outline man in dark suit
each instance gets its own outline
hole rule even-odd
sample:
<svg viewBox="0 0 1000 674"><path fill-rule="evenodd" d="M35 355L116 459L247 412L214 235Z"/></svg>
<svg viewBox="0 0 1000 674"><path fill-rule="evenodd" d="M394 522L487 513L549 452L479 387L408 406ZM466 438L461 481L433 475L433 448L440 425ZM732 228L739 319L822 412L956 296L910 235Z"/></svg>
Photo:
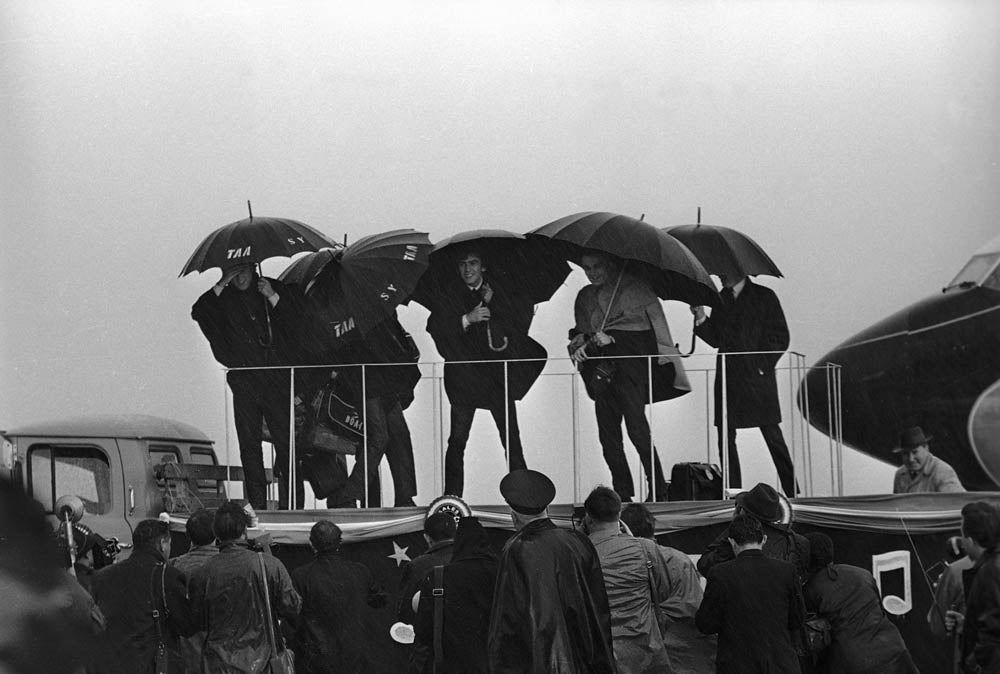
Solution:
<svg viewBox="0 0 1000 674"><path fill-rule="evenodd" d="M427 327L441 356L445 359L444 384L451 406L449 439L445 459L445 493L462 497L464 489L464 453L476 409L489 409L497 426L501 441L508 453L510 470L526 468L518 427L515 402L524 396L544 368L547 351L527 335L535 308L532 301L512 287L503 287L494 280L487 279L487 265L481 252L465 246L457 256L458 283L440 290L433 300ZM498 361L523 358L540 359L521 363L509 363L505 371L503 362L461 364L454 361Z"/></svg>
<svg viewBox="0 0 1000 674"><path fill-rule="evenodd" d="M243 263L225 269L221 280L201 296L192 307L192 316L209 342L215 359L226 368L270 368L274 366L296 364L303 361L298 331L302 317L303 299L299 291L276 280L258 276L252 265ZM263 459L262 428L266 420L276 453L274 471L276 475L287 475L289 450L289 371L281 369L240 369L227 372L227 381L232 392L234 418L244 476L244 495L255 509L265 509L267 482ZM279 508L288 508L287 480L279 481Z"/></svg>
<svg viewBox="0 0 1000 674"><path fill-rule="evenodd" d="M759 427L775 464L783 491L791 498L796 493L793 463L780 428L781 414L775 371L776 364L789 345L789 332L781 304L772 290L754 283L747 276L735 277L723 275L722 304L706 317L704 307L692 307L696 323L695 334L718 350L715 384L715 424L718 428L720 453L728 445L729 487L742 487L742 475L736 443L736 429ZM723 357L725 361L728 443L724 443L722 435L722 399ZM746 353L746 355L724 356L729 353Z"/></svg>
<svg viewBox="0 0 1000 674"><path fill-rule="evenodd" d="M736 559L713 567L709 574L703 599L695 617L696 626L705 634L719 634L716 665L718 674L800 674L800 668L791 633L801 628L805 611L797 574L793 564L765 557L761 549L766 538L759 521L749 516L737 516L731 524L729 541L736 555Z"/></svg>

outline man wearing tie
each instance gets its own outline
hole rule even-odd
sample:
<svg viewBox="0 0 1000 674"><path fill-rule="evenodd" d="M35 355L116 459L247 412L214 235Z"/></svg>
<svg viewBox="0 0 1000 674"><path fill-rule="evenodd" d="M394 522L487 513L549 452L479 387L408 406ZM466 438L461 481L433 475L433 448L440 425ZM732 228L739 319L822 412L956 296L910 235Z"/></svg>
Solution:
<svg viewBox="0 0 1000 674"><path fill-rule="evenodd" d="M518 427L515 402L525 395L544 367L547 354L544 348L527 335L535 308L532 301L512 288L499 285L496 279L487 280L487 265L480 251L465 246L458 254L456 259L459 283L441 288L433 300L427 328L445 362L444 383L451 407L450 432L445 458L445 493L462 497L464 489L464 453L476 409L486 409L490 411L499 432L501 442L507 450L510 470L526 468ZM454 361L499 361L519 358L542 359L523 363L508 363L506 371L503 362L462 364Z"/></svg>
<svg viewBox="0 0 1000 674"><path fill-rule="evenodd" d="M794 467L780 427L781 415L775 371L776 364L789 345L789 331L780 302L772 290L754 283L746 276L720 275L723 286L722 305L706 317L704 307L691 307L696 321L695 334L710 345L718 349L715 384L715 424L719 430L720 455L724 446L728 447L730 487L740 487L742 483L741 469L736 444L736 429L759 427L775 465L783 491L791 498L795 495ZM728 444L722 437L722 399L723 357L725 361L727 407ZM723 356L728 353L747 353L747 355Z"/></svg>

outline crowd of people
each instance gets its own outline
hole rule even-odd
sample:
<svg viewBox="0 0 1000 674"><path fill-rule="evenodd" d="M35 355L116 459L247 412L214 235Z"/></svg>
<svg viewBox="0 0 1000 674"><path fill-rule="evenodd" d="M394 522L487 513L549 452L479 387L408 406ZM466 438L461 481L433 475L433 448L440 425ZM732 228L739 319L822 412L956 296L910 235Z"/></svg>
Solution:
<svg viewBox="0 0 1000 674"><path fill-rule="evenodd" d="M874 577L862 568L836 562L833 540L822 532L798 533L782 523L779 493L763 482L738 497L729 526L705 549L696 566L686 554L655 542L656 518L642 503L625 504L614 489L600 485L590 492L571 529L557 526L547 514L556 492L551 479L536 471L518 468L499 482L515 531L498 550L478 518L433 512L423 522L428 550L408 564L397 589L396 616L414 627L407 667L409 673L655 672L913 674L918 670L895 624L886 616ZM342 531L332 520L316 521L308 535L313 558L290 569L270 553L267 535L248 540L249 509L236 500L191 514L186 523L189 548L174 557L169 523L144 519L134 528L132 555L87 577L88 588L50 564L54 538L40 507L8 483L2 483L0 574L10 600L0 660L7 672L282 672L276 663L293 652L296 672L371 672L365 612L386 606L389 594L366 567L341 555ZM980 500L963 506L961 535L949 541L955 559L942 575L927 620L931 635L955 646L954 673L1000 672L1000 509ZM826 634L815 646L809 632ZM62 657L48 657L46 642Z"/></svg>
<svg viewBox="0 0 1000 674"><path fill-rule="evenodd" d="M289 508L289 443L291 382L287 366L296 366L294 402L308 424L316 417L307 407L324 387L336 387L337 395L363 410L363 446L351 475L337 462L325 469L342 471L323 492L332 506L380 505L378 464L386 456L394 486L396 506L413 506L416 487L413 450L404 413L420 375L414 343L393 315L363 334L346 305L334 259L305 288L259 276L252 264L238 264L224 270L220 281L199 298L191 310L218 360L228 371L247 500L257 509L265 509L267 483L261 444L265 424L275 448L274 473L279 479L278 508ZM646 280L630 271L623 259L591 250L578 260L590 283L578 293L567 348L593 400L600 444L618 496L627 501L635 495L635 485L625 454L622 425L640 457L650 500L667 500L667 485L645 413L645 405L683 395L691 390L659 299ZM424 293L421 301L431 310L426 327L444 361L444 386L450 406L450 425L444 460L444 494L464 496L466 447L476 410L488 410L496 425L510 471L527 467L516 407L546 366L547 350L528 335L534 312L533 300L521 286L492 273L488 252L473 243L454 246L450 258L456 272ZM727 357L728 423L721 423L721 370L717 375L715 424L720 427L720 449L726 447L732 486L740 487L741 471L735 444L736 428L761 427L786 494L795 495L792 462L781 432L775 365L788 346L788 328L775 293L744 278L725 278L721 304L709 316L703 307L691 307L698 323L696 333L723 353L752 352ZM302 479L312 471L298 469L297 504L302 502ZM309 435L303 432L299 455L309 455ZM358 363L370 364L362 376Z"/></svg>

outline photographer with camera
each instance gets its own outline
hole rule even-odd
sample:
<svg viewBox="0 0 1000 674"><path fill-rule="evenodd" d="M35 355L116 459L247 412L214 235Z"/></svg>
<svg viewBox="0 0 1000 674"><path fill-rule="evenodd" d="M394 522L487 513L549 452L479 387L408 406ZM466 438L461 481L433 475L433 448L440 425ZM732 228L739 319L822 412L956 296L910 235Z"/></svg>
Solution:
<svg viewBox="0 0 1000 674"><path fill-rule="evenodd" d="M575 326L570 332L569 353L581 372L589 396L594 400L600 441L605 459L611 472L613 487L624 502L634 497L634 483L625 455L621 426L623 419L629 437L638 452L645 471L650 500L667 500L667 488L645 414L645 404L681 396L690 390L659 299L648 283L626 271L620 259L598 251L589 251L581 256L580 264L591 283L579 291L575 303ZM610 356L656 356L651 368L646 358L606 358ZM650 369L653 383L652 397L649 390Z"/></svg>

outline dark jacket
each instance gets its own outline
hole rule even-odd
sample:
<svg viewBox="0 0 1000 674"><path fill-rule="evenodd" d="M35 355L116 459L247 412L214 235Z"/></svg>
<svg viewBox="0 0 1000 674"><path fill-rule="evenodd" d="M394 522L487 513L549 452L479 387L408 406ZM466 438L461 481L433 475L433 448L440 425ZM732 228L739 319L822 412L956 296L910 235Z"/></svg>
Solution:
<svg viewBox="0 0 1000 674"><path fill-rule="evenodd" d="M695 334L722 353L769 351L773 353L733 356L726 359L726 369L728 422L731 428L747 428L781 423L781 413L774 367L789 345L789 332L782 308L775 293L768 288L755 284L748 278L743 289L734 302L723 301L701 325L695 327ZM722 355L716 361L715 398L715 425L721 425L721 407Z"/></svg>
<svg viewBox="0 0 1000 674"><path fill-rule="evenodd" d="M790 631L801 626L804 616L803 599L794 567L789 563L767 558L760 550L746 550L734 560L717 565L710 571L703 599L694 619L698 629L707 634L719 634L716 665L718 674L799 674L800 668Z"/></svg>
<svg viewBox="0 0 1000 674"><path fill-rule="evenodd" d="M366 607L379 608L385 605L386 597L381 587L376 584L369 569L358 563L345 560L336 552L317 553L314 560L293 570L291 574L293 585L302 598L301 614L294 621L296 627L293 648L296 655L296 671L300 674L314 674L329 673L358 674L367 671L366 638L363 616Z"/></svg>
<svg viewBox="0 0 1000 674"><path fill-rule="evenodd" d="M807 609L815 612L828 619L832 625L831 646L820 656L830 672L846 674L919 674L897 628L886 616L881 606L881 595L871 574L866 570L849 565L832 564L814 573L803 590Z"/></svg>
<svg viewBox="0 0 1000 674"><path fill-rule="evenodd" d="M251 551L245 542L223 544L218 554L209 560L194 573L191 582L191 601L199 622L207 632L203 650L203 674L258 674L266 670L271 651L265 624L266 607L264 592L268 590L275 626L278 617L293 618L300 611L301 601L283 564L269 553L263 555L266 572L266 589L261 574L258 553Z"/></svg>
<svg viewBox="0 0 1000 674"><path fill-rule="evenodd" d="M968 672L976 672L975 665L982 668L981 674L1000 674L1000 553L992 552L986 554L970 569L963 572L963 580L966 592L966 609L962 640L963 662Z"/></svg>
<svg viewBox="0 0 1000 674"><path fill-rule="evenodd" d="M466 517L461 519L456 536L452 561L444 566L443 579L442 668L437 670L437 674L486 674L488 670L487 647L490 614L498 568L497 556L490 546L485 530L476 518ZM428 674L432 671L435 601L433 597L434 582L433 569L420 588L421 599L414 623L415 640L414 645L415 657L411 658L410 674Z"/></svg>
<svg viewBox="0 0 1000 674"><path fill-rule="evenodd" d="M600 674L617 672L613 652L608 599L598 555L591 541L582 533L558 528L551 520L545 518L532 521L509 539L502 552L490 622L488 656L491 674Z"/></svg>
<svg viewBox="0 0 1000 674"><path fill-rule="evenodd" d="M786 528L762 522L763 532L767 537L763 547L763 553L766 557L791 563L796 569L800 582L805 582L808 577L808 567L810 556L809 540L804 536ZM697 562L698 571L706 577L714 566L734 559L733 549L728 541L728 529L718 535L708 546Z"/></svg>
<svg viewBox="0 0 1000 674"><path fill-rule="evenodd" d="M531 300L508 289L491 279L486 279L495 294L488 305L492 315L489 321L473 324L463 331L462 316L482 302L481 293L470 291L457 277L454 283L433 299L431 313L428 319L427 330L434 340L437 350L446 362L444 369L445 389L451 403L487 409L504 405L504 365L500 363L457 364L452 361L470 361L533 358L542 360L520 363L510 363L508 367L508 390L513 400L521 400L545 367L546 349L527 335L535 312ZM505 340L508 345L502 350L493 350L501 347ZM490 334L494 348L490 349Z"/></svg>
<svg viewBox="0 0 1000 674"><path fill-rule="evenodd" d="M397 620L412 625L415 614L412 608L412 597L420 588L434 566L447 564L452 560L454 549L454 543L452 539L432 543L426 552L413 558L411 562L404 568L400 582L400 588L397 609Z"/></svg>
<svg viewBox="0 0 1000 674"><path fill-rule="evenodd" d="M113 673L127 672L141 674L154 671L154 657L158 639L153 617L154 604L164 617L159 621L164 641L167 646L171 672L184 672L184 667L179 655L178 636L190 636L198 628L187 601L184 575L176 569L165 564L161 556L154 552L140 549L133 552L128 559L100 570L92 578L92 595L106 622L106 630L102 638L102 653L94 665L94 671Z"/></svg>
<svg viewBox="0 0 1000 674"><path fill-rule="evenodd" d="M257 278L256 274L249 290L241 291L229 284L217 297L213 288L205 292L192 307L192 318L197 321L210 346L217 361L227 368L260 367L281 365L302 364L305 360L302 340L303 298L296 286L287 286L276 280L268 279L279 298L277 305L272 307L256 288ZM246 377L249 373L231 372L228 377ZM271 373L268 377L283 376L287 382L287 374L279 375Z"/></svg>

